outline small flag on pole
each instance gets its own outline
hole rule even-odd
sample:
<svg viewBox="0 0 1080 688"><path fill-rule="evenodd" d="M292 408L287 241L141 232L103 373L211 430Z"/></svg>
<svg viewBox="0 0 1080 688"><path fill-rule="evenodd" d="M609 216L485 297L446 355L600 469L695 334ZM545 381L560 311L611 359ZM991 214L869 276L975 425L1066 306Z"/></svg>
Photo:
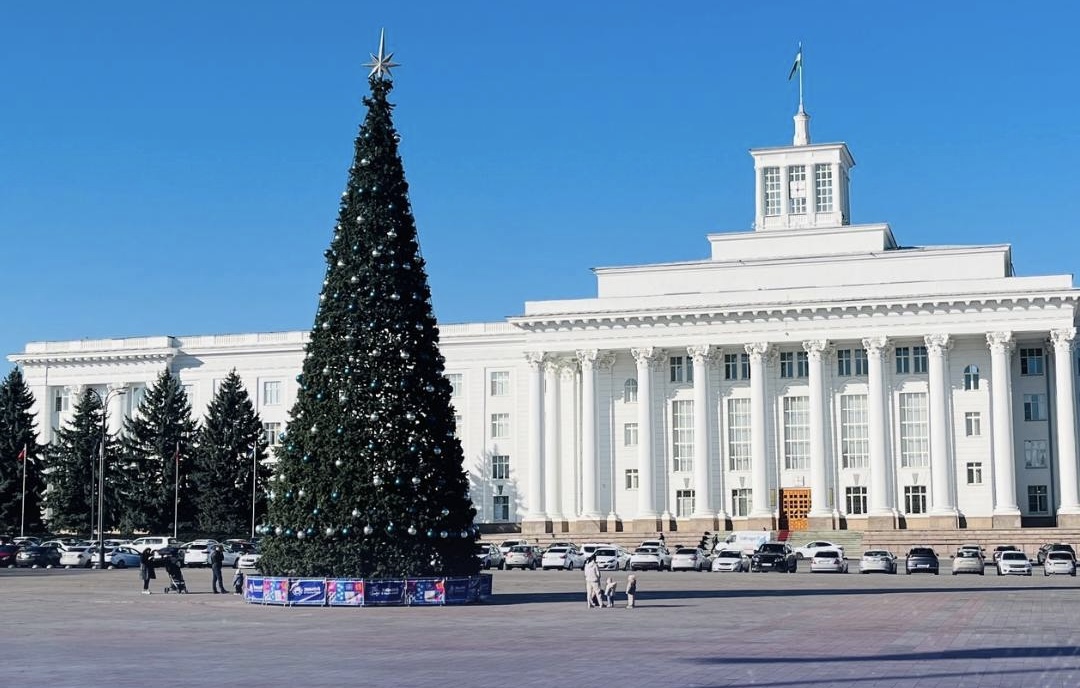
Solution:
<svg viewBox="0 0 1080 688"><path fill-rule="evenodd" d="M27 446L24 444L23 448L17 456L17 461L21 462L26 460L27 454Z"/></svg>
<svg viewBox="0 0 1080 688"><path fill-rule="evenodd" d="M789 82L793 78L797 71L801 69L802 65L802 48L800 43L798 51L796 55L788 77Z"/></svg>

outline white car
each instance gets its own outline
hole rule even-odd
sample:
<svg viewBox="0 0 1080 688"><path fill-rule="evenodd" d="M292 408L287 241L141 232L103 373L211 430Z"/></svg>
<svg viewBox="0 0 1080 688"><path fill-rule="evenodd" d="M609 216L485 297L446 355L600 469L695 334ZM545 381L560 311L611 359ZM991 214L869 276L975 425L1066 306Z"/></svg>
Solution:
<svg viewBox="0 0 1080 688"><path fill-rule="evenodd" d="M865 574L872 572L880 572L890 574L896 574L898 566L897 562L897 558L890 550L867 550L863 555L860 561L859 572Z"/></svg>
<svg viewBox="0 0 1080 688"><path fill-rule="evenodd" d="M60 561L60 565L66 568L78 567L81 568L91 566L93 562L90 555L90 548L85 546L68 546L66 550L61 550Z"/></svg>
<svg viewBox="0 0 1080 688"><path fill-rule="evenodd" d="M476 555L480 563L481 568L487 570L494 568L503 569L504 565L504 556L498 546L490 543L477 543Z"/></svg>
<svg viewBox="0 0 1080 688"><path fill-rule="evenodd" d="M671 558L670 570L674 571L678 570L703 571L709 570L711 564L708 559L703 550L696 548L681 547L677 549Z"/></svg>
<svg viewBox="0 0 1080 688"><path fill-rule="evenodd" d="M650 570L654 569L660 571L671 568L671 558L666 549L653 546L644 546L637 548L631 556L630 563L630 570Z"/></svg>
<svg viewBox="0 0 1080 688"><path fill-rule="evenodd" d="M514 546L524 546L532 544L524 539L508 539L510 540L505 540L498 546L504 557Z"/></svg>
<svg viewBox="0 0 1080 688"><path fill-rule="evenodd" d="M798 560L811 559L815 557L819 551L838 551L841 557L844 558L844 547L827 541L812 541L801 547L794 548L795 555Z"/></svg>
<svg viewBox="0 0 1080 688"><path fill-rule="evenodd" d="M1071 576L1076 576L1076 563L1071 554L1067 551L1056 550L1046 553L1043 566L1044 568L1044 576L1060 574L1067 574Z"/></svg>
<svg viewBox="0 0 1080 688"><path fill-rule="evenodd" d="M174 538L162 536L148 536L139 538L130 543L131 547L140 552L147 548L155 552L170 546L174 547L178 546L178 541Z"/></svg>
<svg viewBox="0 0 1080 688"><path fill-rule="evenodd" d="M1032 567L1025 553L1018 551L1002 551L997 562L997 575L1021 575L1030 576L1032 572Z"/></svg>
<svg viewBox="0 0 1080 688"><path fill-rule="evenodd" d="M631 555L623 547L614 545L598 546L593 552L595 554L597 565L600 570L628 570L630 566L630 561Z"/></svg>
<svg viewBox="0 0 1080 688"><path fill-rule="evenodd" d="M723 549L716 553L713 558L711 568L712 572L742 572L747 571L749 567L747 562L741 551L730 549Z"/></svg>
<svg viewBox="0 0 1080 688"><path fill-rule="evenodd" d="M599 543L594 542L583 544L580 548L581 553L586 559L597 550L601 548L607 548L615 546L610 543Z"/></svg>
<svg viewBox="0 0 1080 688"><path fill-rule="evenodd" d="M199 539L191 542L183 546L184 553L183 558L183 566L207 566L209 562L208 558L209 554L210 548L219 544L216 540L210 539Z"/></svg>
<svg viewBox="0 0 1080 688"><path fill-rule="evenodd" d="M819 572L848 573L848 565L843 555L842 550L818 550L816 554L810 559L810 571L813 573Z"/></svg>
<svg viewBox="0 0 1080 688"><path fill-rule="evenodd" d="M544 570L555 569L561 569L572 570L576 568L584 568L584 557L571 545L550 546L543 554L541 560L541 567Z"/></svg>
<svg viewBox="0 0 1080 688"><path fill-rule="evenodd" d="M237 564L237 568L244 569L251 569L255 568L258 561L262 555L256 551L254 552L249 552L241 555L238 560Z"/></svg>

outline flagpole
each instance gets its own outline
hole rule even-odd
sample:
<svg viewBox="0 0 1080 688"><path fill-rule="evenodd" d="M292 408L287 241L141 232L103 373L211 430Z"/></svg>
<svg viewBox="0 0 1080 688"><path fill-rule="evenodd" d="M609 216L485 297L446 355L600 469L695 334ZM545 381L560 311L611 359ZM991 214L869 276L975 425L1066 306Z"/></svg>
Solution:
<svg viewBox="0 0 1080 688"><path fill-rule="evenodd" d="M252 448L252 500L251 523L251 537L255 538L256 498L257 474L257 440L256 443Z"/></svg>
<svg viewBox="0 0 1080 688"><path fill-rule="evenodd" d="M803 58L802 45L800 41L799 46L799 63L798 67L799 75L799 112L804 112L803 101Z"/></svg>
<svg viewBox="0 0 1080 688"><path fill-rule="evenodd" d="M178 538L178 508L179 462L180 458L179 447L179 443L177 443L175 458L174 483L174 532L173 537L174 539Z"/></svg>
<svg viewBox="0 0 1080 688"><path fill-rule="evenodd" d="M27 445L25 442L22 452L22 485L21 506L20 529L20 536L25 536L25 508L26 486L26 465L28 460L27 451Z"/></svg>

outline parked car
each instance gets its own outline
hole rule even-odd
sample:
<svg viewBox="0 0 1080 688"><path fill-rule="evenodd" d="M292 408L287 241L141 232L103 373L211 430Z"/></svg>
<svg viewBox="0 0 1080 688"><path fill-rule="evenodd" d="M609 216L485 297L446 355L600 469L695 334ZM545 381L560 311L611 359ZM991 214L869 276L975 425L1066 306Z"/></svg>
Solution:
<svg viewBox="0 0 1080 688"><path fill-rule="evenodd" d="M0 546L0 567L14 567L16 564L16 557L19 550L19 546L12 544L4 544Z"/></svg>
<svg viewBox="0 0 1080 688"><path fill-rule="evenodd" d="M995 547L993 554L993 559L995 563L1000 560L1001 556L1006 552L1016 552L1020 551L1018 547L1011 545L1003 545Z"/></svg>
<svg viewBox="0 0 1080 688"><path fill-rule="evenodd" d="M905 564L906 574L919 573L932 573L935 575L939 575L939 560L936 554L932 548L924 547L916 547L909 550L907 555Z"/></svg>
<svg viewBox="0 0 1080 688"><path fill-rule="evenodd" d="M530 544L528 540L522 539L509 539L503 541L499 546L500 551L505 555L510 552L511 549L516 546L529 546Z"/></svg>
<svg viewBox="0 0 1080 688"><path fill-rule="evenodd" d="M1006 550L1001 552L1000 556L997 561L997 575L1021 575L1030 576L1032 573L1032 568L1030 562L1025 554L1020 551Z"/></svg>
<svg viewBox="0 0 1080 688"><path fill-rule="evenodd" d="M480 562L481 568L486 570L494 568L502 569L505 558L498 546L490 543L479 543L477 546L477 557Z"/></svg>
<svg viewBox="0 0 1080 688"><path fill-rule="evenodd" d="M40 538L32 536L20 536L14 538L12 542L19 546L40 546L42 542Z"/></svg>
<svg viewBox="0 0 1080 688"><path fill-rule="evenodd" d="M68 546L66 550L60 552L59 564L67 568L77 567L80 568L90 567L94 561L90 555L90 548L85 546Z"/></svg>
<svg viewBox="0 0 1080 688"><path fill-rule="evenodd" d="M960 573L974 573L980 575L984 575L985 569L985 561L980 551L969 549L960 549L953 558L951 570L952 575L957 575Z"/></svg>
<svg viewBox="0 0 1080 688"><path fill-rule="evenodd" d="M16 567L48 568L60 565L60 554L58 550L50 547L34 546L24 546L16 553Z"/></svg>
<svg viewBox="0 0 1080 688"><path fill-rule="evenodd" d="M1075 560L1077 554L1071 545L1062 543L1049 543L1040 547L1040 548L1037 554L1037 561L1039 565L1043 565L1049 552L1054 551L1065 551L1070 553Z"/></svg>
<svg viewBox="0 0 1080 688"><path fill-rule="evenodd" d="M660 571L671 568L671 558L666 549L658 546L642 546L635 549L631 556L630 565L630 570L656 570Z"/></svg>
<svg viewBox="0 0 1080 688"><path fill-rule="evenodd" d="M848 573L848 565L842 550L835 550L819 549L810 561L810 571L813 573L819 572L844 573Z"/></svg>
<svg viewBox="0 0 1080 688"><path fill-rule="evenodd" d="M746 558L743 556L741 551L730 549L723 549L714 554L711 565L711 571L716 572L742 572L749 570L749 565Z"/></svg>
<svg viewBox="0 0 1080 688"><path fill-rule="evenodd" d="M711 563L705 552L700 548L681 547L676 549L671 559L670 569L673 571L679 570L688 571L710 571Z"/></svg>
<svg viewBox="0 0 1080 688"><path fill-rule="evenodd" d="M515 568L527 569L535 569L539 567L541 562L541 558L537 548L531 545L514 545L505 556L505 569L508 570Z"/></svg>
<svg viewBox="0 0 1080 688"><path fill-rule="evenodd" d="M219 544L216 540L210 539L199 539L186 544L181 548L184 549L183 562L183 566L207 566L209 562L210 548Z"/></svg>
<svg viewBox="0 0 1080 688"><path fill-rule="evenodd" d="M106 559L109 565L118 568L134 568L140 566L140 553L130 546L119 546L107 552Z"/></svg>
<svg viewBox="0 0 1080 688"><path fill-rule="evenodd" d="M558 545L548 547L541 557L541 567L543 570L556 569L561 569L572 570L575 568L584 568L585 559L577 550L575 546L571 545Z"/></svg>
<svg viewBox="0 0 1080 688"><path fill-rule="evenodd" d="M812 541L801 547L793 548L798 560L811 559L820 551L838 551L842 559L844 557L844 549L842 545L838 545L827 541Z"/></svg>
<svg viewBox="0 0 1080 688"><path fill-rule="evenodd" d="M880 572L890 574L896 574L898 566L897 558L890 550L869 550L865 552L860 560L860 565L859 570L861 574L867 574L873 572Z"/></svg>
<svg viewBox="0 0 1080 688"><path fill-rule="evenodd" d="M262 555L257 549L254 551L248 552L244 554L238 559L237 568L244 569L251 569L256 568L257 563Z"/></svg>
<svg viewBox="0 0 1080 688"><path fill-rule="evenodd" d="M179 545L178 541L174 538L162 536L145 536L137 539L131 542L131 546L141 553L146 547L156 552L168 547L176 547Z"/></svg>
<svg viewBox="0 0 1080 688"><path fill-rule="evenodd" d="M629 570L630 566L631 556L623 547L615 545L597 547L593 552L595 554L597 565L600 570Z"/></svg>
<svg viewBox="0 0 1080 688"><path fill-rule="evenodd" d="M760 546L750 558L750 572L781 571L791 573L795 573L797 569L797 556L788 544L780 542L768 542Z"/></svg>
<svg viewBox="0 0 1080 688"><path fill-rule="evenodd" d="M1054 550L1047 553L1043 564L1044 576L1060 574L1067 574L1071 576L1076 576L1076 562L1074 558L1068 551L1062 550Z"/></svg>

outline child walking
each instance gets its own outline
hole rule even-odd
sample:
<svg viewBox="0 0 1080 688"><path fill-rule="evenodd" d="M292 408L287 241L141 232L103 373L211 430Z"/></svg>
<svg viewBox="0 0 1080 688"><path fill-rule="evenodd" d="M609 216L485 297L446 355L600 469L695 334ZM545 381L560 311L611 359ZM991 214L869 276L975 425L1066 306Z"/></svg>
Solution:
<svg viewBox="0 0 1080 688"><path fill-rule="evenodd" d="M615 597L617 584L611 577L608 577L604 589L604 606L610 608L614 608Z"/></svg>
<svg viewBox="0 0 1080 688"><path fill-rule="evenodd" d="M635 575L628 575L626 592L627 598L627 603L626 608L629 609L634 608L637 583Z"/></svg>

